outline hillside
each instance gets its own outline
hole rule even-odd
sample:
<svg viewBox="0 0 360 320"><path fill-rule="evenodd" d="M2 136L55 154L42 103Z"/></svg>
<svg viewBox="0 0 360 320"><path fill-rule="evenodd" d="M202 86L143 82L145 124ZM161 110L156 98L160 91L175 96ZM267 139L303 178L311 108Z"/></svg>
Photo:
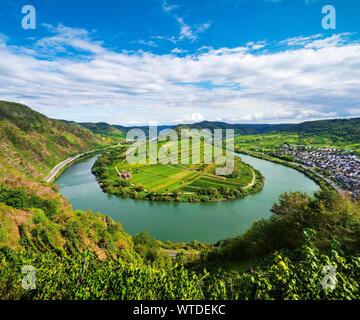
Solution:
<svg viewBox="0 0 360 320"><path fill-rule="evenodd" d="M78 153L96 148L102 143L101 139L79 125L66 123L59 120L53 120L23 105L15 103L0 101L0 181L11 176L24 176L31 177L38 180L45 176L54 165L70 156Z"/></svg>
<svg viewBox="0 0 360 320"><path fill-rule="evenodd" d="M336 138L336 137L348 141L356 142L360 141L360 118L353 118L349 119L338 119L324 120L304 122L279 131L280 132L294 132L302 134L315 135L327 135Z"/></svg>
<svg viewBox="0 0 360 320"><path fill-rule="evenodd" d="M103 140L86 129L76 124L71 124L57 120L53 120L23 105L15 103L0 101L0 238L0 247L5 247L17 249L24 248L36 252L41 252L50 248L67 252L89 249L97 253L99 257L105 257L111 250L104 251L99 243L107 243L115 251L117 247L125 248L129 246L131 237L124 233L120 225L116 224L104 216L73 211L67 201L61 197L57 190L56 186L49 186L41 180L55 164L73 155L99 147ZM106 232L109 228L113 230L110 234Z"/></svg>
<svg viewBox="0 0 360 320"><path fill-rule="evenodd" d="M242 237L220 241L215 247L197 242L186 244L157 241L145 233L134 236L127 235L120 224L101 214L73 210L67 200L58 193L56 185L43 182L44 173L56 162L76 153L97 147L102 140L88 130L76 125L50 119L22 105L5 102L0 102L0 133L2 149L0 155L0 299L132 299L325 299L359 299L360 260L359 256L360 204L333 194L320 193L312 197L301 194L285 194L274 207L274 216L267 220L261 220ZM322 290L320 284L324 276L321 271L325 264L337 265L338 284L335 290ZM26 290L22 286L24 264L36 267L36 289ZM172 261L169 253L176 255Z"/></svg>
<svg viewBox="0 0 360 320"><path fill-rule="evenodd" d="M0 143L1 147L0 156L0 257L5 252L6 257L10 250L14 250L16 256L20 251L29 256L39 257L46 252L54 253L58 257L66 257L70 259L75 256L90 253L97 259L101 261L107 258L122 259L126 261L136 261L141 264L143 257L160 261L169 259L168 254L161 254L160 242L140 236L135 239L125 232L120 224L115 222L110 218L97 213L72 210L70 203L60 195L56 185L45 183L42 179L54 165L72 155L95 149L108 142L114 143L114 139L97 135L77 124L64 121L51 119L23 105L4 101L0 101ZM0 300L8 290L6 277L2 279L4 266L0 260ZM168 245L166 249L173 249L173 245ZM147 241L152 244L147 246ZM11 271L11 277L15 274Z"/></svg>
<svg viewBox="0 0 360 320"><path fill-rule="evenodd" d="M290 125L284 124L273 125L269 124L231 124L223 122L202 121L202 122L191 124L182 124L176 127L187 127L193 129L208 129L212 130L217 129L234 129L236 134L261 134L270 132L278 130L283 130Z"/></svg>
<svg viewBox="0 0 360 320"><path fill-rule="evenodd" d="M296 133L310 135L326 135L334 137L341 137L348 140L360 140L360 118L352 118L350 119L337 119L325 120L309 121L296 124L230 124L222 122L215 122L205 121L198 123L187 125L186 126L190 128L205 129L235 129L237 134L251 135L252 134L281 133Z"/></svg>
<svg viewBox="0 0 360 320"><path fill-rule="evenodd" d="M207 129L211 130L218 129L234 129L236 135L250 135L274 133L297 133L303 135L316 135L332 137L334 139L343 139L344 141L355 142L360 140L360 117L358 118L321 120L309 121L295 124L290 123L286 124L233 124L222 122L204 121L192 124L162 125L158 126L158 130L167 129L178 129L182 128L199 129ZM128 131L134 128L139 128L147 132L148 127L144 126L132 126L110 125L106 123L79 123L81 125L95 133L99 133L103 134L115 132L118 130L124 134Z"/></svg>
<svg viewBox="0 0 360 320"><path fill-rule="evenodd" d="M85 123L78 123L83 127L89 129L92 133L100 135L115 137L123 138L125 136L125 132L123 128L120 129L107 123L103 122L93 123L87 122L83 122Z"/></svg>

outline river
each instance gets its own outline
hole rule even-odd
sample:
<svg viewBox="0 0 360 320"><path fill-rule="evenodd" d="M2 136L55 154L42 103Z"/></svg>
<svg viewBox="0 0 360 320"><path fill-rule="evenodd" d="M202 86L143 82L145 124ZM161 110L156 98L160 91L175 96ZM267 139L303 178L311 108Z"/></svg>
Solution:
<svg viewBox="0 0 360 320"><path fill-rule="evenodd" d="M272 206L283 192L290 191L302 191L310 194L320 189L313 181L300 172L285 166L245 155L240 155L244 162L248 163L261 172L265 178L265 184L262 191L242 199L220 202L190 204L186 203L153 202L141 200L126 199L109 195L103 192L99 186L95 177L91 172L91 168L95 161L97 156L78 162L67 169L56 181L60 188L61 193L70 201L74 209L91 210L105 214L122 223L126 232L133 234L143 231L147 231L159 240L183 241L188 242L195 240L212 243L222 239L239 235L245 232L256 221L262 218L267 218L272 214L270 210Z"/></svg>

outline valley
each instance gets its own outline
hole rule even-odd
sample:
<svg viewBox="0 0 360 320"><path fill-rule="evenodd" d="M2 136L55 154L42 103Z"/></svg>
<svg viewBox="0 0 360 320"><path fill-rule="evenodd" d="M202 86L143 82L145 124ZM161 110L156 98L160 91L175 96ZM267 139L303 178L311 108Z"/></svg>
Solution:
<svg viewBox="0 0 360 320"><path fill-rule="evenodd" d="M333 146L342 145L345 150L351 145L356 153L357 131L341 136L343 125L350 125L346 120L330 122L333 129L321 122L318 127L326 127L326 133L296 133L272 132L237 136L235 143L237 150L250 153L256 152L257 157L269 157L270 162L242 154L236 158L234 176L221 177L214 175L215 167L201 162L197 164L125 164L122 155L128 147L124 142L126 130L119 132L103 124L99 130L94 123L89 129L77 124L48 118L23 105L0 101L0 164L0 297L7 299L259 299L324 298L329 299L358 298L358 268L360 213L358 201L335 193L319 180L321 188L301 173L290 168L290 162L270 155L275 145L282 146L290 139L309 139ZM329 261L338 264L340 284L333 292L319 291L316 284L321 282L322 274L318 272ZM26 291L21 286L21 266L29 263L37 267L37 290ZM66 160L99 148L102 154L80 159L63 171L62 163L68 165ZM43 181L54 167L62 172L55 183ZM338 239L336 252L332 246L333 238ZM255 130L264 130L263 126L254 126ZM96 171L98 182L90 170ZM120 143L120 147L116 149L109 148ZM235 189L242 193L239 200ZM192 196L195 203L188 203ZM260 294L258 288L265 288Z"/></svg>

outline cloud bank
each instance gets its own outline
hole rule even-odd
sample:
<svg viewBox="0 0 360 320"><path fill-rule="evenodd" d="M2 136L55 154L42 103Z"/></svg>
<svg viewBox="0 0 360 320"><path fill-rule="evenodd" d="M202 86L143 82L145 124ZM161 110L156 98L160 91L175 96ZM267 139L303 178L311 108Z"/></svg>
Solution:
<svg viewBox="0 0 360 320"><path fill-rule="evenodd" d="M0 98L24 103L35 109L52 117L78 121L103 121L119 124L144 124L150 121L169 123L206 119L234 122L297 122L310 119L360 116L360 43L352 41L350 34L337 34L330 37L319 35L287 39L275 44L251 43L235 48L202 48L195 53L180 53L180 48L168 54L158 55L147 52L115 52L105 47L101 42L93 41L89 31L61 26L46 26L51 34L34 42L31 46L13 46L5 36L0 36Z"/></svg>

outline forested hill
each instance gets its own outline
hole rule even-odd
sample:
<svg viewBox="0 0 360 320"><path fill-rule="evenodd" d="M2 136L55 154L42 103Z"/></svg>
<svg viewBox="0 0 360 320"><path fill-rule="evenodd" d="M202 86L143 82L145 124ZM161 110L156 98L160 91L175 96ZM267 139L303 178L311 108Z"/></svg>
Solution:
<svg viewBox="0 0 360 320"><path fill-rule="evenodd" d="M352 118L350 119L338 119L324 120L310 121L297 124L230 124L222 122L215 122L205 121L198 123L187 125L181 125L191 128L196 128L200 129L207 128L211 130L216 129L235 129L237 134L262 134L274 132L295 132L301 134L328 135L343 137L350 139L360 139L360 118Z"/></svg>
<svg viewBox="0 0 360 320"><path fill-rule="evenodd" d="M181 124L176 127L181 129L181 127L185 128L198 129L208 129L212 130L217 129L234 129L237 134L262 134L277 131L284 131L292 125L286 124L274 124L276 125L268 124L231 124L223 122L202 121L202 122L191 124Z"/></svg>
<svg viewBox="0 0 360 320"><path fill-rule="evenodd" d="M77 153L95 148L102 142L101 139L88 130L77 124L71 124L58 120L53 120L37 112L22 104L0 101L0 180L11 177L23 175L32 177L36 179L42 179L54 165L68 157Z"/></svg>
<svg viewBox="0 0 360 320"><path fill-rule="evenodd" d="M223 122L202 121L202 122L190 124L168 125L164 125L158 126L158 130L167 129L178 129L182 128L197 129L208 129L212 130L217 129L234 129L236 134L248 135L253 134L282 133L297 133L307 135L325 135L343 139L350 141L360 141L360 118L352 118L350 119L337 119L325 120L309 121L296 124L231 124ZM103 122L101 123L79 123L81 125L95 133L105 134L112 133L124 133L134 128L139 128L144 129L147 133L148 127L144 126L133 126L129 127L118 125L111 125Z"/></svg>
<svg viewBox="0 0 360 320"><path fill-rule="evenodd" d="M93 123L87 122L83 122L85 123L78 123L83 127L88 129L95 134L96 134L113 137L118 137L120 138L125 136L125 132L126 132L125 128L120 126L113 126L109 124L104 122Z"/></svg>
<svg viewBox="0 0 360 320"><path fill-rule="evenodd" d="M296 125L289 126L289 127L279 131L295 132L303 134L315 134L324 135L328 134L334 136L343 137L353 141L360 141L360 118L353 118L349 119L339 119L325 120L304 122Z"/></svg>

